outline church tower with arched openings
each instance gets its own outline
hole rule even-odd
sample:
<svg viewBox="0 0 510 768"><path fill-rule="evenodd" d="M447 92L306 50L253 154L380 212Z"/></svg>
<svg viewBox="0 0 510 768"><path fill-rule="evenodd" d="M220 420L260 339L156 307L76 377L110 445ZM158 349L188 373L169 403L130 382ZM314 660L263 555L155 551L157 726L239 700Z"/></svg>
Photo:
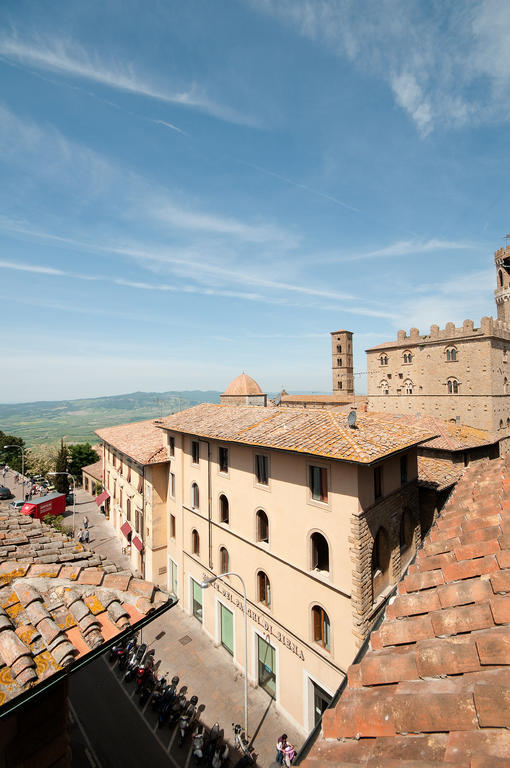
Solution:
<svg viewBox="0 0 510 768"><path fill-rule="evenodd" d="M510 247L508 244L503 248L501 248L495 252L495 261L497 273L497 287L495 291L495 300L497 308L497 319L503 322L510 324ZM510 233L506 236L507 244L510 237Z"/></svg>

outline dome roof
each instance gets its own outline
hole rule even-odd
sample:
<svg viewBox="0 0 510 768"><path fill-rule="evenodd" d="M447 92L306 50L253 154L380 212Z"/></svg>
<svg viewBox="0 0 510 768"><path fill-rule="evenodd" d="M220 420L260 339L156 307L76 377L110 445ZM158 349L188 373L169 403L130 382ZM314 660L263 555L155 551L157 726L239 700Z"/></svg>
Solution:
<svg viewBox="0 0 510 768"><path fill-rule="evenodd" d="M226 395L234 396L255 395L263 394L257 382L243 372L242 374L237 377L229 384L224 393Z"/></svg>

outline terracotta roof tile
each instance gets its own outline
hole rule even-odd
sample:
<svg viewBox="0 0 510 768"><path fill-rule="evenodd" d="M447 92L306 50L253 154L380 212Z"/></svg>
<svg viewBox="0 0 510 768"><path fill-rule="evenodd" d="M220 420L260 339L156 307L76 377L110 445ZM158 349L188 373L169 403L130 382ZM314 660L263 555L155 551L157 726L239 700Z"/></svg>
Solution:
<svg viewBox="0 0 510 768"><path fill-rule="evenodd" d="M321 738L302 765L311 767L323 744L329 744L327 758L330 765L339 765L344 755L332 739L351 740L366 744L369 751L355 750L348 756L352 765L381 766L400 765L442 765L449 768L456 764L468 768L504 765L510 754L510 563L506 557L508 542L503 529L507 524L507 504L510 500L510 457L472 466L467 469L423 545L412 570L399 585L398 595L391 599L381 626L370 638L370 646L363 658L348 670L348 683L334 709L327 711ZM416 744L426 744L433 737L429 748L415 753ZM416 742L418 732L423 734L423 742Z"/></svg>
<svg viewBox="0 0 510 768"><path fill-rule="evenodd" d="M100 460L90 465L86 466L82 468L82 472L84 472L90 476L102 482L103 474L103 459L101 458Z"/></svg>
<svg viewBox="0 0 510 768"><path fill-rule="evenodd" d="M168 449L164 444L163 435L156 422L152 419L96 430L96 433L101 440L128 456L132 458L140 464L146 465L165 462L169 460Z"/></svg>
<svg viewBox="0 0 510 768"><path fill-rule="evenodd" d="M346 415L330 409L282 408L268 408L261 406L230 406L205 403L163 419L160 426L166 429L226 441L286 450L367 464L377 460L398 450L415 445L431 437L434 433L406 425L397 417L385 414L358 414L355 430L348 427Z"/></svg>
<svg viewBox="0 0 510 768"><path fill-rule="evenodd" d="M441 459L422 455L418 455L418 478L420 485L437 490L443 490L458 482L464 471L464 466L453 464L451 460L447 459ZM423 445L428 445L428 442Z"/></svg>
<svg viewBox="0 0 510 768"><path fill-rule="evenodd" d="M28 687L36 686L62 668L71 669L76 658L86 654L159 607L174 604L170 596L155 586L124 573L106 573L99 564L107 562L63 535L57 533L40 521L35 521L9 509L0 508L0 526L4 533L16 532L22 527L29 545L15 544L8 554L9 559L0 563L0 718L12 700L25 692ZM40 544L52 544L52 554L47 557L51 562L40 563ZM86 567L62 564L67 552L76 555ZM22 560L22 552L27 553L28 561Z"/></svg>

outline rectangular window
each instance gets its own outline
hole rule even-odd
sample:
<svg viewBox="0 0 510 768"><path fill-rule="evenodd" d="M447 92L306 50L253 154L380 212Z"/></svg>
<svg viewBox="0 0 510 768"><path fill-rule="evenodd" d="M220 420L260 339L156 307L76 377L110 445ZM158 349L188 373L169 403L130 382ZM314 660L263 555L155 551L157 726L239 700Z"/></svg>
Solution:
<svg viewBox="0 0 510 768"><path fill-rule="evenodd" d="M328 469L314 466L310 466L310 488L312 499L323 502L328 502L327 471Z"/></svg>
<svg viewBox="0 0 510 768"><path fill-rule="evenodd" d="M407 484L408 479L408 474L407 455L400 456L400 467L401 485Z"/></svg>
<svg viewBox="0 0 510 768"><path fill-rule="evenodd" d="M191 448L192 446L192 463L194 464L198 464L199 462L199 458L200 454L199 449L199 442L197 441L192 441Z"/></svg>
<svg viewBox="0 0 510 768"><path fill-rule="evenodd" d="M228 448L223 447L219 446L219 468L220 472L228 473Z"/></svg>
<svg viewBox="0 0 510 768"><path fill-rule="evenodd" d="M174 561L170 560L170 590L173 595L177 597L178 582L177 579L177 566Z"/></svg>
<svg viewBox="0 0 510 768"><path fill-rule="evenodd" d="M170 513L170 538L175 539L176 535L176 519L174 515Z"/></svg>
<svg viewBox="0 0 510 768"><path fill-rule="evenodd" d="M268 484L269 471L268 470L268 457L264 455L255 455L256 467L256 471L257 483L264 485Z"/></svg>
<svg viewBox="0 0 510 768"><path fill-rule="evenodd" d="M143 489L143 476L141 475L139 475L138 482L138 492L141 493L142 493Z"/></svg>
<svg viewBox="0 0 510 768"><path fill-rule="evenodd" d="M222 645L233 657L233 613L220 603L221 640Z"/></svg>
<svg viewBox="0 0 510 768"><path fill-rule="evenodd" d="M258 683L270 696L275 697L276 693L276 674L275 670L276 664L276 653L274 648L262 638L258 635Z"/></svg>
<svg viewBox="0 0 510 768"><path fill-rule="evenodd" d="M127 473L127 482L130 483L131 481L131 468L132 467L128 466Z"/></svg>
<svg viewBox="0 0 510 768"><path fill-rule="evenodd" d="M119 504L122 509L123 503L123 492L121 488L119 491Z"/></svg>
<svg viewBox="0 0 510 768"><path fill-rule="evenodd" d="M170 473L169 491L172 498L176 497L175 496L175 474L171 472Z"/></svg>
<svg viewBox="0 0 510 768"><path fill-rule="evenodd" d="M191 579L192 585L192 609L193 615L201 624L203 619L202 589L199 583L198 583L193 579Z"/></svg>
<svg viewBox="0 0 510 768"><path fill-rule="evenodd" d="M127 498L126 503L126 517L128 521L131 521L131 499L129 498Z"/></svg>
<svg viewBox="0 0 510 768"><path fill-rule="evenodd" d="M381 498L382 494L382 467L378 467L374 468L374 498L377 499Z"/></svg>
<svg viewBox="0 0 510 768"><path fill-rule="evenodd" d="M175 437L171 436L169 438L169 454L172 458L175 454Z"/></svg>

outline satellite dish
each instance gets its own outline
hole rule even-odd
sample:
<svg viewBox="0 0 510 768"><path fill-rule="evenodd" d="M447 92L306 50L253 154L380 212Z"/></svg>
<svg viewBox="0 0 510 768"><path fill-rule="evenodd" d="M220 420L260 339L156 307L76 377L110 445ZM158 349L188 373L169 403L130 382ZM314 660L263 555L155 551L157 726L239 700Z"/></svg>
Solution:
<svg viewBox="0 0 510 768"><path fill-rule="evenodd" d="M352 429L354 429L356 424L357 414L356 410L351 410L348 415L348 426Z"/></svg>

